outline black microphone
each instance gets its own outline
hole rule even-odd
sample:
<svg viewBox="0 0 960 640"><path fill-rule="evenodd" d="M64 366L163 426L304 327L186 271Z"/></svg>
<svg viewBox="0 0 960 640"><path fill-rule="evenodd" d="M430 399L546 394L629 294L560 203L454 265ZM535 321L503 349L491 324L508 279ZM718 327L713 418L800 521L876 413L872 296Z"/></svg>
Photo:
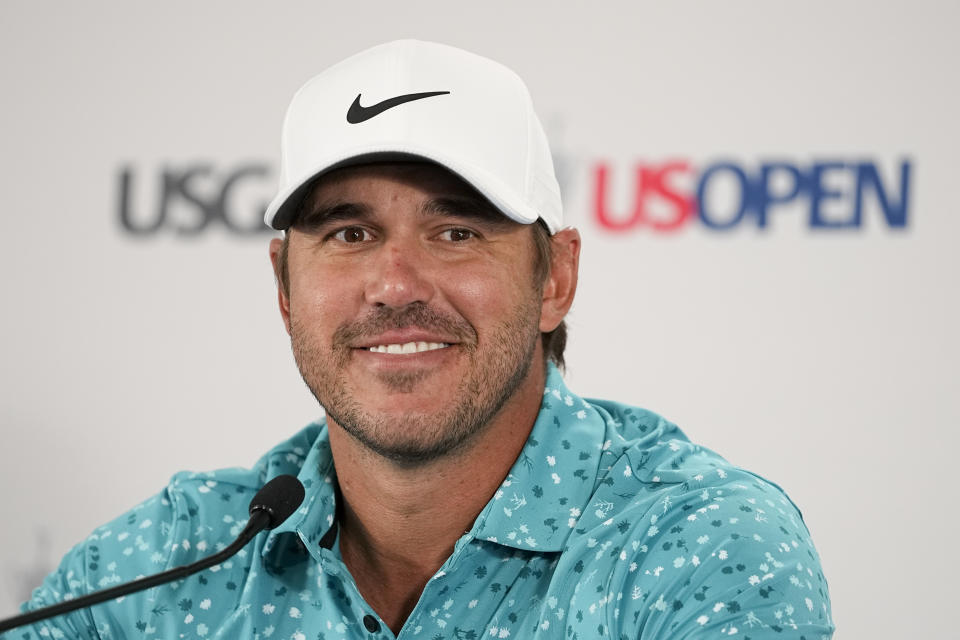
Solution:
<svg viewBox="0 0 960 640"><path fill-rule="evenodd" d="M207 568L221 563L236 553L262 530L275 528L288 518L302 503L305 493L303 486L297 478L291 475L280 475L269 481L251 500L249 508L250 517L246 526L233 543L220 552L192 564L174 568L158 574L141 578L128 583L97 591L81 597L32 611L0 621L0 633L19 626L53 617L169 582L181 579Z"/></svg>

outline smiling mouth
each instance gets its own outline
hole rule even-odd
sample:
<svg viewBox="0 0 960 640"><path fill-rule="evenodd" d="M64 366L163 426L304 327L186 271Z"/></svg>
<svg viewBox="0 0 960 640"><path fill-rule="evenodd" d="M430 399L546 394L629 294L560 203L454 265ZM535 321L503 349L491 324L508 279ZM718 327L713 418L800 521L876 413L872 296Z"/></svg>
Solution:
<svg viewBox="0 0 960 640"><path fill-rule="evenodd" d="M394 344L376 345L366 348L369 352L402 355L419 353L437 350L452 346L448 343L426 342L409 342L401 344Z"/></svg>

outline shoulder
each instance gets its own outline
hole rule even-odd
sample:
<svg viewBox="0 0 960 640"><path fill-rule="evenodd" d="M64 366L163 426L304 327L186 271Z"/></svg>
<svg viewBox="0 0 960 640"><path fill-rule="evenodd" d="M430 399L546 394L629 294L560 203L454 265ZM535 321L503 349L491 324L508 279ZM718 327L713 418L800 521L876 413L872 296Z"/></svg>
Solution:
<svg viewBox="0 0 960 640"><path fill-rule="evenodd" d="M119 548L118 542L126 542L133 536L142 540L152 549L151 558L158 551L164 556L163 563L172 566L192 561L232 540L240 531L246 519L249 500L270 478L283 474L298 475L308 453L321 433L322 425L314 423L269 450L251 468L235 467L203 472L181 472L174 474L164 490L113 521L97 529L89 540L98 541L101 555L109 556L124 555L142 557L139 549Z"/></svg>
<svg viewBox="0 0 960 640"><path fill-rule="evenodd" d="M174 474L164 491L159 496L162 503L164 499L173 502L174 509L181 513L185 511L192 520L202 514L191 512L197 509L207 509L213 514L226 509L236 512L235 502L239 501L243 504L239 511L245 514L247 506L246 501L271 478L283 474L298 475L308 454L325 428L324 423L312 423L298 433L270 449L251 468L235 467L199 472L184 471Z"/></svg>
<svg viewBox="0 0 960 640"><path fill-rule="evenodd" d="M234 467L202 472L185 471L174 474L164 491L147 502L158 505L170 522L170 534L166 536L171 566L191 562L218 547L222 547L238 535L246 521L249 502L257 491L271 478L284 474L298 475L307 456L325 427L322 423L314 423L269 450L251 467ZM124 521L122 517L112 522L113 526Z"/></svg>
<svg viewBox="0 0 960 640"><path fill-rule="evenodd" d="M579 602L580 613L605 610L607 621L594 621L631 638L683 638L720 633L726 636L740 632L757 639L791 629L810 638L829 637L833 629L827 585L818 555L799 509L777 484L731 464L715 452L691 442L675 425L650 411L610 402L589 400L607 422L608 435L594 493L577 522L564 552L579 580L597 582L587 593L596 593L596 602Z"/></svg>

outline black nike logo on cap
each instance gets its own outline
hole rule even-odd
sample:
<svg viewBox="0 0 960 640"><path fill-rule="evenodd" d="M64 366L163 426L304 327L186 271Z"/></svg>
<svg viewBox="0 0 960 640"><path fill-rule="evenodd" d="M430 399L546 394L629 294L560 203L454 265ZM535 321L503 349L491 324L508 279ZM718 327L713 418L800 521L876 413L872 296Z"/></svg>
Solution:
<svg viewBox="0 0 960 640"><path fill-rule="evenodd" d="M370 119L389 109L405 103L430 97L441 95L449 94L451 91L437 91L431 92L408 94L397 96L367 107L360 106L360 99L362 94L358 94L349 109L346 115L347 122L353 124L357 124Z"/></svg>

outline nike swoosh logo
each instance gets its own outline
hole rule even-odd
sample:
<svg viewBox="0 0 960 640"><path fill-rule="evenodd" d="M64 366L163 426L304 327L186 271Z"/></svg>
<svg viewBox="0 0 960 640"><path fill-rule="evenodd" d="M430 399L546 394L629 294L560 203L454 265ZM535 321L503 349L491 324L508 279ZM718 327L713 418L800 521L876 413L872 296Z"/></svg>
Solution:
<svg viewBox="0 0 960 640"><path fill-rule="evenodd" d="M351 105L346 115L347 122L353 124L357 124L370 119L389 109L405 103L435 96L449 94L449 91L436 91L434 92L429 92L409 94L393 97L370 106L364 107L360 105L360 100L362 93L358 95Z"/></svg>

